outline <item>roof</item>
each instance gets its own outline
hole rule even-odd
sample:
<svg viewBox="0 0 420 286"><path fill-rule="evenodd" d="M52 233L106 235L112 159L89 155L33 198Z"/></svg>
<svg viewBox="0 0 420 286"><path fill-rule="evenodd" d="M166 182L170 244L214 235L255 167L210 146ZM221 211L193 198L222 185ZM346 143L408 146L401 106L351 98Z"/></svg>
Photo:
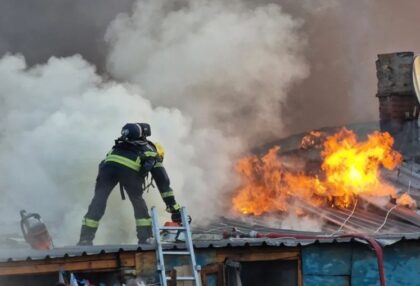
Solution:
<svg viewBox="0 0 420 286"><path fill-rule="evenodd" d="M0 263L5 262L30 261L41 260L48 260L58 258L80 257L112 253L131 252L154 251L154 245L110 245L62 247L49 250L17 249L0 249ZM352 241L364 242L358 239L330 237L323 237L307 239L295 239L289 238L274 239L256 238L237 238L208 241L195 241L193 246L197 249L231 248L242 247L293 247L306 246L314 244L348 243ZM407 234L397 237L383 237L377 240L384 246L393 244L403 240L416 240L420 239L420 233L414 234ZM183 249L182 244L176 243L165 244L165 249Z"/></svg>
<svg viewBox="0 0 420 286"><path fill-rule="evenodd" d="M343 243L352 241L352 238L337 238L338 234L361 233L374 237L384 246L404 240L420 240L420 212L397 206L391 202L382 204L368 198L360 198L355 210L332 208L315 208L301 201L297 202L301 208L306 212L304 217L315 218L323 222L318 231L293 230L281 228L282 222L285 218L284 214L267 217L244 216L220 217L211 222L207 225L193 228L194 247L198 249L230 248L241 247L294 247L310 245L316 243ZM103 245L87 247L62 247L47 251L39 251L28 249L0 249L0 262L38 260L95 255L109 253L153 251L155 246L148 244L140 245ZM413 162L405 162L398 170L384 173L385 180L396 186L400 192L407 192L420 203L420 165ZM235 229L247 236L250 232L269 233L278 233L285 234L284 238L277 239L244 237L223 239L223 231ZM182 248L182 244L169 242L165 244L165 249ZM294 136L290 146L300 141L299 136ZM311 238L302 238L304 234Z"/></svg>
<svg viewBox="0 0 420 286"><path fill-rule="evenodd" d="M334 208L325 208L321 209L312 207L302 202L300 206L305 210L307 216L321 218L324 223L319 231L300 231L281 228L281 223L284 217L279 215L273 221L273 216L268 219L264 216L258 217L252 216L244 217L221 217L204 226L193 228L194 248L201 249L230 248L241 247L294 247L305 246L317 243L329 244L351 242L352 238L337 238L339 234L354 233L363 233L374 237L384 246L393 244L402 240L420 240L420 215L414 211L401 207L396 207L391 203L381 205L363 198L354 211ZM0 262L40 260L45 260L57 258L78 257L110 253L153 251L155 246L148 244L139 245L102 245L86 247L73 246L56 248L48 251L39 251L26 248L16 248L0 249ZM386 174L387 180L405 190L410 184L410 193L413 197L420 196L420 165L414 164L405 164L397 171ZM253 231L261 233L281 233L287 237L278 239L245 237L224 239L223 232L235 229L246 235ZM171 249L177 248L181 249L183 244L167 242L164 247ZM295 236L301 237L308 234L309 239L293 238ZM379 232L374 232L383 224Z"/></svg>
<svg viewBox="0 0 420 286"><path fill-rule="evenodd" d="M331 236L328 234L320 232L310 232L279 229L264 226L259 223L262 218L255 219L256 224L252 224L242 221L224 218L221 218L209 224L207 228L196 228L193 233L194 243L194 247L199 250L204 249L230 248L243 247L295 247L317 244L348 243L352 241L365 242L356 238ZM43 251L26 248L14 249L0 249L0 262L32 261L37 260L47 260L57 258L79 257L111 253L132 252L154 251L154 245L150 244L142 244L138 245L113 245L79 246L61 247L50 250ZM263 233L281 233L286 235L286 237L277 239L267 238L232 238L224 239L221 234L224 230L235 228L245 233L255 231ZM420 231L412 233L386 234L377 235L376 238L384 247L398 242L402 240L420 240ZM182 249L186 246L184 243L165 242L164 249ZM311 238L294 238L295 235L307 235Z"/></svg>

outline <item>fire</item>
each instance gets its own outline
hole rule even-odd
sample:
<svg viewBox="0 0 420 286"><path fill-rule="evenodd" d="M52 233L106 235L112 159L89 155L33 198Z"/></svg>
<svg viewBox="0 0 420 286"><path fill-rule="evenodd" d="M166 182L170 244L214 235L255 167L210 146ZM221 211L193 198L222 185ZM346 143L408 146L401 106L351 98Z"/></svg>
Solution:
<svg viewBox="0 0 420 286"><path fill-rule="evenodd" d="M389 133L375 132L369 135L366 141L359 142L355 133L344 128L337 133L331 136L320 133L312 133L302 139L302 148L307 149L309 145L317 146L316 140L323 139L321 155L322 163L318 175L308 175L287 169L278 156L281 147L276 146L269 150L264 156L260 157L253 155L242 158L237 162L236 170L242 178L243 183L238 189L233 199L234 208L244 214L260 215L268 212L283 211L288 211L294 199L299 199L315 206L330 205L343 208L351 206L358 195L363 194L374 196L397 196L394 188L381 180L379 172L382 167L391 170L395 168L401 163L402 155L392 149L393 139Z"/></svg>
<svg viewBox="0 0 420 286"><path fill-rule="evenodd" d="M373 134L369 135L367 140L363 142L358 142L355 134L349 130L343 129L341 131L327 139L324 144L324 148L321 154L324 159L321 169L325 172L326 177L325 184L332 193L334 197L338 198L337 205L344 207L349 206L356 195L363 193L368 195L377 196L395 195L395 189L391 186L381 181L379 173L381 167L391 170L398 166L402 160L402 155L392 149L393 139L389 133L374 132Z"/></svg>
<svg viewBox="0 0 420 286"><path fill-rule="evenodd" d="M417 204L415 200L409 195L405 193L406 194L401 195L396 201L397 205L406 207L411 209L415 209L417 208Z"/></svg>

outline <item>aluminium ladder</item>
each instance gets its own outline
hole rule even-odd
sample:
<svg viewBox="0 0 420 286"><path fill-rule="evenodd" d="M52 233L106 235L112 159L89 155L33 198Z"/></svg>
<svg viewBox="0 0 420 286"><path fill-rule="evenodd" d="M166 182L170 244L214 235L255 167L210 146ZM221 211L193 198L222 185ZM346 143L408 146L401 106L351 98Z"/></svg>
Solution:
<svg viewBox="0 0 420 286"><path fill-rule="evenodd" d="M174 256L172 255L181 256L189 256L190 258L193 276L177 276L175 281L193 281L195 286L201 286L201 282L199 272L201 270L200 266L196 264L195 255L192 240L192 236L188 220L187 212L185 207L180 208L181 216L182 226L178 226L160 227L159 222L157 211L155 207L151 208L152 213L153 231L155 242L155 248L157 263L157 269L159 273L161 286L167 286L167 281L171 280L171 277L167 277L166 274L164 256ZM185 233L185 241L186 251L171 251L163 250L160 232L164 230L175 230Z"/></svg>

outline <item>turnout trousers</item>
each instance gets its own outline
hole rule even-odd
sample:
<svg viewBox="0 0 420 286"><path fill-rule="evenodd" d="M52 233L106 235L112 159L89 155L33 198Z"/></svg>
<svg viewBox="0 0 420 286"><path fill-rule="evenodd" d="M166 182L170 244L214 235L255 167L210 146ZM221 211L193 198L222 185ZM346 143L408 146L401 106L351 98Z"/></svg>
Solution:
<svg viewBox="0 0 420 286"><path fill-rule="evenodd" d="M107 201L111 192L118 183L122 185L129 197L134 209L138 242L143 244L147 238L152 237L152 231L151 227L152 223L151 219L149 215L147 206L142 196L143 191L142 186L144 178L139 175L139 173L124 166L117 163L107 162L100 165L95 187L94 196L90 204L87 212L83 220L79 244L86 245L91 245L100 221L105 212Z"/></svg>

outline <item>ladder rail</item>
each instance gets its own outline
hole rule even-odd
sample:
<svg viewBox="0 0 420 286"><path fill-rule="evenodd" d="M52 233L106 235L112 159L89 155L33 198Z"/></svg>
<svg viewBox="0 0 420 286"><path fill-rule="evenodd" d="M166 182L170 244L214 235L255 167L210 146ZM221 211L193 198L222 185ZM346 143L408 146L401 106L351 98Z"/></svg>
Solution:
<svg viewBox="0 0 420 286"><path fill-rule="evenodd" d="M166 271L164 263L164 260L162 246L160 234L159 222L158 219L157 211L155 207L152 207L151 212L152 210L153 235L154 233L156 252L155 250L157 262L157 269L160 273L159 272L160 281L160 285L165 286L167 286L167 282Z"/></svg>
<svg viewBox="0 0 420 286"><path fill-rule="evenodd" d="M182 223L186 230L185 231L185 237L187 250L190 252L191 263L192 271L195 281L196 286L200 286L200 278L198 272L199 268L196 263L196 259L194 251L194 247L193 245L191 232L189 222L187 211L185 207L181 207L181 215Z"/></svg>
<svg viewBox="0 0 420 286"><path fill-rule="evenodd" d="M160 286L167 286L167 281L172 279L166 275L165 263L164 258L165 255L185 255L190 257L190 261L192 270L192 276L180 276L175 279L178 281L193 281L196 286L201 286L201 279L199 274L200 266L197 265L194 250L191 231L189 223L187 211L185 207L180 208L182 227L160 227L156 208L152 206L151 210L152 214L153 230L155 241L157 265L157 269L159 273L160 281ZM178 230L178 233L184 232L185 238L185 246L188 251L177 251L163 250L163 248L160 233L161 230Z"/></svg>

